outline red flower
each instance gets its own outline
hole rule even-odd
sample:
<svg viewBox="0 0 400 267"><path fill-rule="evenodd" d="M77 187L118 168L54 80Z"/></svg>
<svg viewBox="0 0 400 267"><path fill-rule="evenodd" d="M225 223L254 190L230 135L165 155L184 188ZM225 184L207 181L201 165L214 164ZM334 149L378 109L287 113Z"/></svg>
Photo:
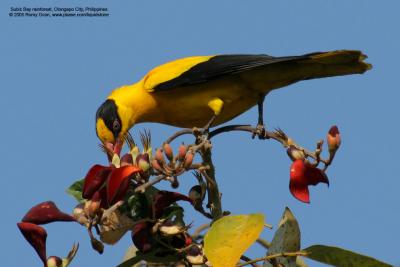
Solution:
<svg viewBox="0 0 400 267"><path fill-rule="evenodd" d="M55 204L55 203L51 201L46 201L48 202L43 202L31 208L27 213L22 219L22 222L27 222L39 225L41 224L45 224L57 221L75 221L74 217L68 214L61 212Z"/></svg>
<svg viewBox="0 0 400 267"><path fill-rule="evenodd" d="M154 224L149 222L140 222L136 224L133 227L131 234L132 240L134 244L138 250L144 253L150 251L154 244L154 240L151 233L151 230Z"/></svg>
<svg viewBox="0 0 400 267"><path fill-rule="evenodd" d="M122 166L124 167L117 168L112 171L107 181L107 199L109 206L123 199L129 187L130 178L133 174L141 172L140 168L136 166Z"/></svg>
<svg viewBox="0 0 400 267"><path fill-rule="evenodd" d="M17 225L19 229L25 238L31 245L35 250L39 256L45 266L46 266L46 245L47 233L45 229L35 224L26 222L21 222L17 224Z"/></svg>
<svg viewBox="0 0 400 267"><path fill-rule="evenodd" d="M302 160L297 160L292 163L290 170L290 182L289 187L291 192L294 197L301 201L306 203L310 203L308 185L316 185L321 182L329 185L329 180L325 173L321 170L309 164Z"/></svg>
<svg viewBox="0 0 400 267"><path fill-rule="evenodd" d="M112 170L112 167L103 166L99 165L94 165L88 172L85 178L85 179L82 192L82 197L86 199L91 199L96 191L98 191L105 182Z"/></svg>
<svg viewBox="0 0 400 267"><path fill-rule="evenodd" d="M129 165L123 166L119 168L103 166L99 165L94 165L89 171L86 175L83 187L82 194L83 198L91 200L98 191L97 197L101 200L101 207L105 209L108 205L112 205L118 201L123 199L129 187L130 178L132 175L141 171L140 167Z"/></svg>
<svg viewBox="0 0 400 267"><path fill-rule="evenodd" d="M154 196L153 203L153 217L155 218L159 218L161 217L164 210L166 208L175 202L179 200L183 200L192 203L191 199L185 195L179 193L167 191L160 191Z"/></svg>

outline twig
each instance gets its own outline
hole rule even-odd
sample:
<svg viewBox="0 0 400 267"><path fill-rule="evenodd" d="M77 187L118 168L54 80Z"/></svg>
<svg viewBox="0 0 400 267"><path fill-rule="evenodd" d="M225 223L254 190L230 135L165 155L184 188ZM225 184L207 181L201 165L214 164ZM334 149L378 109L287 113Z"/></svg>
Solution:
<svg viewBox="0 0 400 267"><path fill-rule="evenodd" d="M198 227L191 236L192 236L193 239L197 239L198 236L200 236L201 232L209 228L210 227L210 223L205 223L207 224L203 224Z"/></svg>
<svg viewBox="0 0 400 267"><path fill-rule="evenodd" d="M287 252L279 253L256 259L242 263L236 265L236 267L240 267L257 262L262 261L268 260L279 257L290 257L301 256L305 256L309 254L308 252L304 251L299 251L295 252Z"/></svg>
<svg viewBox="0 0 400 267"><path fill-rule="evenodd" d="M166 143L170 143L177 138L183 135L189 134L193 134L193 129L183 129L175 133L164 142Z"/></svg>
<svg viewBox="0 0 400 267"><path fill-rule="evenodd" d="M298 145L281 130L277 128L277 130L272 132L265 130L264 135L259 137L262 139L273 139L277 141L282 144L286 148L292 145L297 149L303 151L306 156L310 157L316 161L324 162L325 166L330 165L331 161L319 158L318 151L312 152ZM242 131L246 132L253 133L257 132L257 128L253 127L249 125L230 125L221 127L209 133L209 137L210 139L222 133L233 131ZM317 145L317 148L320 147L320 140Z"/></svg>
<svg viewBox="0 0 400 267"><path fill-rule="evenodd" d="M244 255L242 255L241 258L241 260L248 262L252 261L251 260L250 258ZM261 266L255 263L249 263L254 267L259 267Z"/></svg>
<svg viewBox="0 0 400 267"><path fill-rule="evenodd" d="M152 180L145 183L141 185L136 188L135 187L135 192L144 193L147 188L165 179L167 177L164 175L160 175L158 176Z"/></svg>
<svg viewBox="0 0 400 267"><path fill-rule="evenodd" d="M269 249L271 245L271 243L264 239L260 238L259 238L255 241L262 246L267 249Z"/></svg>

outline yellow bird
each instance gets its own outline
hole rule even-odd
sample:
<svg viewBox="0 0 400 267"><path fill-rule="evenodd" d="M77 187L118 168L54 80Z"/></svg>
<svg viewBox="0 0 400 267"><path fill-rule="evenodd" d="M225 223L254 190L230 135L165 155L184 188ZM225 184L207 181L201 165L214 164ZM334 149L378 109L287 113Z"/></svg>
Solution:
<svg viewBox="0 0 400 267"><path fill-rule="evenodd" d="M370 69L371 65L362 61L367 57L359 51L346 50L327 52L319 52L298 56L276 57L265 55L232 55L198 56L183 58L161 65L153 69L138 82L131 85L125 85L113 91L96 112L96 132L102 142L115 144L118 140L122 140L131 127L142 122L156 122L185 128L216 126L232 119L258 104L259 110L258 126L263 127L262 111L264 98L272 90L283 87L302 80L353 74L360 74Z"/></svg>

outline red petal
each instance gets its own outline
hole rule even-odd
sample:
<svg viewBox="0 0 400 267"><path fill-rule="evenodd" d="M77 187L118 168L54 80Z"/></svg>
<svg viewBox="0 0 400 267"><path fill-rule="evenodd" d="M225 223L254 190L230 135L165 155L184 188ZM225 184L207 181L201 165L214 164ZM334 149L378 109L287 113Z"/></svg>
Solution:
<svg viewBox="0 0 400 267"><path fill-rule="evenodd" d="M132 165L133 163L133 161L132 154L128 153L124 155L121 158L120 163L121 161L121 166Z"/></svg>
<svg viewBox="0 0 400 267"><path fill-rule="evenodd" d="M33 223L38 225L43 224L45 224L57 221L75 221L75 220L71 215L61 212L55 204L55 203L51 201L46 201L48 202L43 202L31 208L23 218L22 217L22 222L26 222Z"/></svg>
<svg viewBox="0 0 400 267"><path fill-rule="evenodd" d="M329 187L329 181L327 176L323 171L316 167L309 165L308 164L305 172L306 178L307 176L308 185L314 185L314 186L321 182L324 183L326 183Z"/></svg>
<svg viewBox="0 0 400 267"><path fill-rule="evenodd" d="M100 202L100 207L104 209L110 208L109 207L107 199L107 191L106 187L101 188L99 191L98 190L100 197L101 201Z"/></svg>
<svg viewBox="0 0 400 267"><path fill-rule="evenodd" d="M192 203L192 200L187 196L179 193L167 191L160 191L154 196L153 203L153 214L154 218L159 218L161 217L164 210L166 208L175 202L179 200L183 200Z"/></svg>
<svg viewBox="0 0 400 267"><path fill-rule="evenodd" d="M301 201L306 203L310 203L309 195L309 191L307 185L298 184L294 183L291 181L289 185L290 191L295 198Z"/></svg>
<svg viewBox="0 0 400 267"><path fill-rule="evenodd" d="M136 166L122 166L124 167L114 169L111 173L107 183L107 199L109 206L124 198L125 194L129 187L129 178L132 174L140 172L142 170Z"/></svg>
<svg viewBox="0 0 400 267"><path fill-rule="evenodd" d="M290 169L290 180L291 182L295 182L297 184L301 184L305 185L307 184L306 169L307 168L305 163L303 160L299 159L293 162Z"/></svg>
<svg viewBox="0 0 400 267"><path fill-rule="evenodd" d="M142 222L135 224L132 230L132 234L131 236L134 244L138 250L144 253L148 252L151 249L154 242L150 232L153 225L154 224L152 224L148 222Z"/></svg>
<svg viewBox="0 0 400 267"><path fill-rule="evenodd" d="M44 228L41 227L35 224L26 222L21 222L17 224L17 225L19 229L25 238L31 245L35 250L44 264L46 265L46 245L47 233Z"/></svg>
<svg viewBox="0 0 400 267"><path fill-rule="evenodd" d="M112 169L112 168L105 166L98 165L94 165L89 171L86 176L84 182L82 194L83 198L87 199L91 199L94 193L98 190L99 190L106 180Z"/></svg>

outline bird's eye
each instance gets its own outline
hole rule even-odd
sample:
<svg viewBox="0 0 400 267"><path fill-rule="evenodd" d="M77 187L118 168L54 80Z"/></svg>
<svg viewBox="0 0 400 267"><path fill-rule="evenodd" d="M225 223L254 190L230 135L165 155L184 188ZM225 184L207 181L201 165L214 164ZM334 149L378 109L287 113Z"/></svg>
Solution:
<svg viewBox="0 0 400 267"><path fill-rule="evenodd" d="M118 120L114 120L113 125L113 131L116 132L120 131L121 126Z"/></svg>

